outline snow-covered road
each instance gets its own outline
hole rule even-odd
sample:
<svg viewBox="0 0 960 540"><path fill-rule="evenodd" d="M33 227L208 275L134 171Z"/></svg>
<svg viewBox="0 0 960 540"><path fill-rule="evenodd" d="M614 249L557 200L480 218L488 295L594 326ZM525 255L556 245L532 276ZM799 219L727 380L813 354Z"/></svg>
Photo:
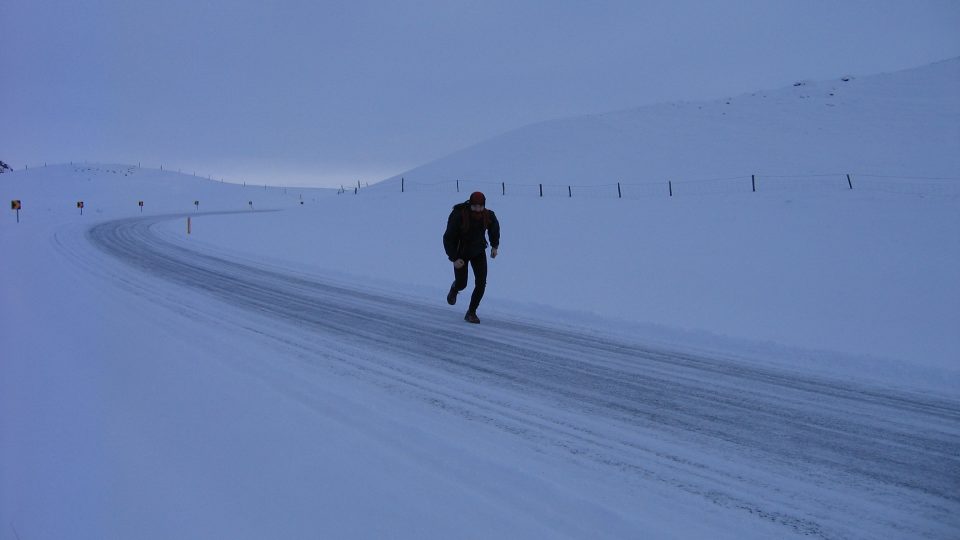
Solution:
<svg viewBox="0 0 960 540"><path fill-rule="evenodd" d="M534 451L559 456L608 472L611 481L635 489L673 490L707 500L722 512L746 514L787 531L815 537L949 537L960 529L960 402L783 370L749 359L685 352L650 346L599 330L561 327L536 321L487 317L480 326L462 323L461 305L450 309L441 299L431 305L403 295L378 292L224 254L198 251L164 237L158 228L171 215L107 221L88 230L87 239L101 251L138 270L115 275L118 284L139 295L165 296L171 282L224 306L215 314L192 313L170 300L171 316L206 317L298 352L297 358L322 359L340 371L437 408L435 413L498 428Z"/></svg>

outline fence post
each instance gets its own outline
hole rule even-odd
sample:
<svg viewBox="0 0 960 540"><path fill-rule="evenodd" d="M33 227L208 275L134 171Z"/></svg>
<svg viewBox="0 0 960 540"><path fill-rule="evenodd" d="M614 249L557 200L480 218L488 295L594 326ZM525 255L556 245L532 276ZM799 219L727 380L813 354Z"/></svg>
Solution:
<svg viewBox="0 0 960 540"><path fill-rule="evenodd" d="M543 196L543 192L542 183L539 184L540 197L542 198Z"/></svg>
<svg viewBox="0 0 960 540"><path fill-rule="evenodd" d="M502 195L506 196L505 195L505 182L502 182Z"/></svg>
<svg viewBox="0 0 960 540"><path fill-rule="evenodd" d="M668 181L669 192L669 196L671 197L673 196L672 185L672 181Z"/></svg>
<svg viewBox="0 0 960 540"><path fill-rule="evenodd" d="M401 179L401 191L402 193L405 192L405 181L403 177Z"/></svg>
<svg viewBox="0 0 960 540"><path fill-rule="evenodd" d="M571 198L572 198L572 190L571 186L568 185L568 197Z"/></svg>
<svg viewBox="0 0 960 540"><path fill-rule="evenodd" d="M756 192L756 184L755 175L753 175L751 176L752 180L752 191L755 192Z"/></svg>
<svg viewBox="0 0 960 540"><path fill-rule="evenodd" d="M847 173L846 177L848 181L849 189L851 190L853 189L852 184L851 175Z"/></svg>
<svg viewBox="0 0 960 540"><path fill-rule="evenodd" d="M459 185L459 179L457 179L456 182L456 190L458 194L460 192Z"/></svg>
<svg viewBox="0 0 960 540"><path fill-rule="evenodd" d="M618 190L618 198L622 198L622 196L621 185L619 181L617 184Z"/></svg>

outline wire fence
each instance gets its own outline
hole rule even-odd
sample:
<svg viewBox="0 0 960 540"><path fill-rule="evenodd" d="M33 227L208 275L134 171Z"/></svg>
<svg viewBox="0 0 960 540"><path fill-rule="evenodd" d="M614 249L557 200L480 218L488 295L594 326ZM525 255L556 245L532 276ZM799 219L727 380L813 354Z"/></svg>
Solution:
<svg viewBox="0 0 960 540"><path fill-rule="evenodd" d="M400 190L404 193L468 193L483 190L484 194L521 197L607 199L616 198L634 200L653 198L764 192L820 192L863 191L925 196L960 197L960 177L935 177L838 174L809 175L747 175L731 177L635 183L620 182L588 185L537 183L524 183L466 180L458 180L429 183L401 179Z"/></svg>
<svg viewBox="0 0 960 540"><path fill-rule="evenodd" d="M902 195L954 198L960 197L960 176L951 177L906 176L835 173L810 175L744 175L729 177L667 180L652 182L615 182L599 184L583 184L529 183L481 180L455 180L427 183L401 178L400 189L403 193L468 193L482 190L485 194L518 197L601 199L616 198L634 200L668 197L679 197L764 192L803 192L860 191L886 193ZM372 186L368 183L357 181L356 185L342 185L336 194L357 194ZM243 187L260 187L264 190L281 190L286 193L288 187L251 184L243 180ZM117 171L97 165L97 170L112 172L134 168L117 166ZM186 174L217 181L213 175L198 175L192 171ZM47 167L47 162L41 165L25 166L24 169ZM160 164L159 171L175 170ZM84 163L70 162L70 165L91 166ZM231 183L242 184L232 179ZM139 162L135 168L142 168Z"/></svg>

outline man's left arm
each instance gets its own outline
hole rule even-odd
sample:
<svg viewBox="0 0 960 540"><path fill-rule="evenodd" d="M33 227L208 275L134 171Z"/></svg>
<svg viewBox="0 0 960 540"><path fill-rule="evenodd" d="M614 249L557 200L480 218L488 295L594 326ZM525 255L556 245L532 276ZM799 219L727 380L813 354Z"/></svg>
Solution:
<svg viewBox="0 0 960 540"><path fill-rule="evenodd" d="M497 217L493 211L489 211L490 223L489 221L488 234L492 248L491 253L491 258L496 258L500 241L500 226Z"/></svg>

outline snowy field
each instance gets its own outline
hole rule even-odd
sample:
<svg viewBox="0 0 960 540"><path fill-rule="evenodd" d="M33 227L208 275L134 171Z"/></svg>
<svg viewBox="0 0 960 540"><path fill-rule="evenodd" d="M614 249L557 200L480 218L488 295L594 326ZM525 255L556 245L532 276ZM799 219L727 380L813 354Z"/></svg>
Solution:
<svg viewBox="0 0 960 540"><path fill-rule="evenodd" d="M638 537L952 537L958 529L956 488L960 443L955 276L960 273L959 200L845 191L811 194L744 195L639 202L490 197L504 227L501 256L494 260L480 327L462 322L462 308L442 301L451 273L439 243L451 196L288 191L237 186L135 168L58 166L4 175L2 194L24 193L20 224L10 212L2 230L3 264L2 517L21 538L100 537ZM83 217L74 203L86 197Z"/></svg>
<svg viewBox="0 0 960 540"><path fill-rule="evenodd" d="M842 174L824 183L759 178L758 192L741 186L683 194L619 198L557 195L500 194L487 183L440 184L401 193L397 180L350 192L242 186L127 165L52 165L0 175L0 201L21 200L20 223L11 209L0 219L0 342L0 539L107 538L954 538L960 533L960 301L960 193L950 177L956 133L943 150L925 152L922 163L900 160L886 181L860 178L864 161L852 164L854 190ZM462 322L464 307L443 301L453 274L439 241L450 207L481 185L504 230L477 326ZM882 91L883 102L907 108L894 89Z"/></svg>

